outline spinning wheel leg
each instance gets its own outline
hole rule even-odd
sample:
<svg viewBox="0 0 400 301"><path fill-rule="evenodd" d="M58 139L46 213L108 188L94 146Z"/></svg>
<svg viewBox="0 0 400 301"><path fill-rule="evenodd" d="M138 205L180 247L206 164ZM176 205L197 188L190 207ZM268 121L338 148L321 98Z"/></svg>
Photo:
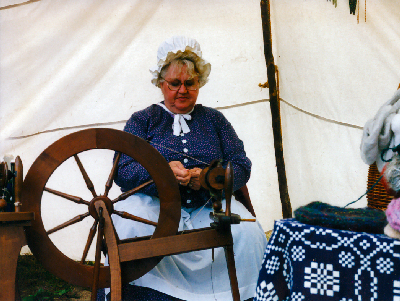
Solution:
<svg viewBox="0 0 400 301"><path fill-rule="evenodd" d="M240 297L237 278L236 273L235 262L234 258L233 245L224 247L225 255L227 263L229 278L230 278L230 282L233 300L236 301L240 301Z"/></svg>
<svg viewBox="0 0 400 301"><path fill-rule="evenodd" d="M228 268L228 272L230 280L232 295L234 301L240 301L240 297L236 272L234 256L233 245L228 246L224 247L225 255L227 263ZM231 216L231 199L233 187L233 170L232 166L229 161L225 173L225 187L226 205L226 209L225 216ZM229 231L231 237L232 237L231 226L229 225L225 231Z"/></svg>
<svg viewBox="0 0 400 301"><path fill-rule="evenodd" d="M109 253L108 252L109 259L111 278L111 301L118 301L122 300L122 288L121 269L120 260L117 241L114 230L113 224L105 204L99 201L96 205L96 209L99 213L102 208L104 212L103 216L104 220L104 233Z"/></svg>
<svg viewBox="0 0 400 301"><path fill-rule="evenodd" d="M97 239L95 258L94 272L93 275L92 296L91 301L96 301L97 299L97 294L99 278L100 261L101 255L101 247L104 231L104 224L103 209L101 206L98 212L99 220L98 218L99 223L99 227Z"/></svg>

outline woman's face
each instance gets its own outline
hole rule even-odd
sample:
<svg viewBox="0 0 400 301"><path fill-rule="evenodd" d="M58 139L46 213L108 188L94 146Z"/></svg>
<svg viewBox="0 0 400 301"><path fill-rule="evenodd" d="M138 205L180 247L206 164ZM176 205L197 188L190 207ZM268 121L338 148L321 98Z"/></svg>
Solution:
<svg viewBox="0 0 400 301"><path fill-rule="evenodd" d="M165 80L160 83L160 87L164 97L165 106L172 112L176 114L184 114L190 112L194 106L198 97L199 89L198 77L193 78L190 74L187 73L187 66L183 65L182 67L175 65L170 65L164 78ZM183 83L193 84L193 80L196 88L198 89L194 90L188 90ZM177 86L180 82L181 85L178 90L172 91L169 87Z"/></svg>

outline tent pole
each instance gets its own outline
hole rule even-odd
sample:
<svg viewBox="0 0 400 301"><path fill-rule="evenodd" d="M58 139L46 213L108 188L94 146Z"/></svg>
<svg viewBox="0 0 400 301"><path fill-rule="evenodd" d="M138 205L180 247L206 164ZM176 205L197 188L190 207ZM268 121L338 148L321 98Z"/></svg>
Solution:
<svg viewBox="0 0 400 301"><path fill-rule="evenodd" d="M272 125L274 141L275 154L278 178L280 195L282 206L282 210L283 218L288 218L292 217L292 210L288 191L286 173L283 153L282 134L279 102L275 74L275 68L274 59L272 51L271 25L270 14L270 0L261 0L261 12L263 33L264 45L264 52L266 61L268 81L269 85L270 107L272 118Z"/></svg>

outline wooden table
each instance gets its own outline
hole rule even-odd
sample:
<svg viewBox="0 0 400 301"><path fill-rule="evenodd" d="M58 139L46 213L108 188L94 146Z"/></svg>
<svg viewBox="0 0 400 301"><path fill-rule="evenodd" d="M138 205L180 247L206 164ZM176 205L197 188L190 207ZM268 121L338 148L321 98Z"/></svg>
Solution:
<svg viewBox="0 0 400 301"><path fill-rule="evenodd" d="M18 257L20 253L22 246L26 245L25 233L24 232L24 227L29 226L34 217L34 212L1 212L0 215L0 300L15 300L16 295L15 283L16 285L16 272Z"/></svg>

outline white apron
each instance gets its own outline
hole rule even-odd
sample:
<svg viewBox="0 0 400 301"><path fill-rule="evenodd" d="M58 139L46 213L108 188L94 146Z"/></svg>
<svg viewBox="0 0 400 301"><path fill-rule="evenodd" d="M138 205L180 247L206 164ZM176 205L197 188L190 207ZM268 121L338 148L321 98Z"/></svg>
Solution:
<svg viewBox="0 0 400 301"><path fill-rule="evenodd" d="M159 264L148 273L131 283L140 286L148 287L183 300L192 301L219 301L232 300L229 277L223 248L215 248L214 253L214 263L212 260L211 249L164 257ZM241 299L245 300L254 297L261 264L267 241L261 225L257 222L243 222L238 225L232 225L236 269ZM149 220L157 222L159 214L159 199L138 193L115 205L115 210L124 211ZM209 217L212 208L205 207L196 209L181 209L181 216L179 231L200 228L209 227L211 221ZM113 215L113 222L120 239L151 235L154 230L153 226L129 220ZM246 208L232 197L231 211L239 215L243 218L253 218ZM225 208L225 199L222 206ZM106 294L110 291L106 288Z"/></svg>

